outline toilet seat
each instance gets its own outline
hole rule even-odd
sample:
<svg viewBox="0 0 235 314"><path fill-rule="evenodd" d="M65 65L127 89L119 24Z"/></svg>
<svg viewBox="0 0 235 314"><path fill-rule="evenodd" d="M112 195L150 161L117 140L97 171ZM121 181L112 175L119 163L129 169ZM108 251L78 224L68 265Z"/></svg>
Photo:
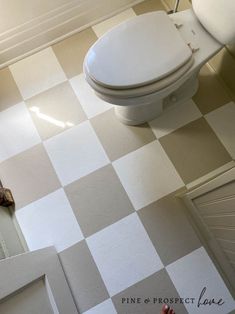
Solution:
<svg viewBox="0 0 235 314"><path fill-rule="evenodd" d="M181 73L186 71L192 63L193 56L191 50L180 35L179 32L170 18L164 11L158 11L141 15L133 18L123 23L112 29L98 40L90 49L84 61L84 71L91 82L101 88L113 90L122 90L122 91L150 86L158 82L160 86L167 86L174 77L175 81Z"/></svg>
<svg viewBox="0 0 235 314"><path fill-rule="evenodd" d="M125 98L138 97L150 94L158 91L167 87L175 82L189 70L192 66L194 62L194 58L192 58L187 62L180 68L170 75L162 79L147 85L142 86L134 88L126 89L114 89L108 88L98 84L93 80L92 79L87 72L86 67L84 67L84 72L86 79L89 84L94 90L100 94L121 98Z"/></svg>
<svg viewBox="0 0 235 314"><path fill-rule="evenodd" d="M202 66L218 52L223 46L210 35L198 20L192 9L190 9L170 15L171 22L174 29L181 38L185 47L188 45L187 49L193 50L189 54L189 58L186 58L185 62L181 64L176 68L167 73L163 72L161 77L159 72L153 74L152 81L147 80L151 77L146 76L146 68L141 68L147 81L140 82L140 85L118 85L106 84L110 86L105 86L96 78L96 82L91 75L86 57L84 63L84 69L85 79L100 99L114 105L115 114L119 121L128 125L138 125L152 120L161 115L165 108L174 104L177 105L191 98L197 90L198 86L198 74ZM94 52L89 56L90 60L103 61L103 66L99 69L106 72L106 64L102 58L102 55L96 54L96 50L90 49ZM118 66L121 68L120 73L123 69L123 65L129 62L120 62L124 60L119 60ZM152 60L158 59L155 57L149 61L150 67L155 64ZM102 37L108 41L107 33ZM110 32L111 34L117 28L113 28ZM125 28L126 22L120 25ZM146 64L148 71L149 69L148 64ZM110 57L106 54L107 59ZM174 57L175 51L172 54ZM144 42L142 36L142 43ZM158 58L159 56L155 53Z"/></svg>

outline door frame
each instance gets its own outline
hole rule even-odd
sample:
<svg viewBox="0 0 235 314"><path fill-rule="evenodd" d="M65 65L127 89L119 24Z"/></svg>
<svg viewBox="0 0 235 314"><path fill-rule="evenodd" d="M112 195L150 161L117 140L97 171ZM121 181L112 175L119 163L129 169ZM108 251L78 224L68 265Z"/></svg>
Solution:
<svg viewBox="0 0 235 314"><path fill-rule="evenodd" d="M5 302L3 301L18 293L35 282L35 281L43 279L47 292L48 298L50 301L51 307L54 314L77 314L79 313L74 301L58 256L54 247L48 247L36 251L28 252L15 256L4 259L0 261L0 302Z"/></svg>
<svg viewBox="0 0 235 314"><path fill-rule="evenodd" d="M179 196L183 201L186 206L185 210L188 217L194 229L210 257L214 263L221 276L225 282L231 294L235 297L235 285L234 270L230 264L225 257L219 245L216 240L207 226L204 222L198 210L194 204L193 200L198 197L219 187L234 180L235 178L235 163L234 161L229 165L228 169L223 169L223 171L216 173L218 174L213 173L211 177L207 176L204 181L203 180L199 183L197 180L196 186L185 192ZM223 265L223 268L220 266Z"/></svg>

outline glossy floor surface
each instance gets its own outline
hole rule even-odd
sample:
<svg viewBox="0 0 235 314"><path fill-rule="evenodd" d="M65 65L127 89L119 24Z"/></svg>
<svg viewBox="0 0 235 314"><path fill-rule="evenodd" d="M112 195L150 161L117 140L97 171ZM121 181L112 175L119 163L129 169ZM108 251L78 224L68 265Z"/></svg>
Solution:
<svg viewBox="0 0 235 314"><path fill-rule="evenodd" d="M158 313L164 298L173 298L176 314L197 313L226 314L235 310L235 304L225 285L189 222L180 201L175 195L185 190L188 184L229 163L235 156L235 104L212 70L205 65L199 76L200 87L193 99L176 107L171 107L161 116L148 124L136 127L123 125L116 119L111 105L98 99L84 80L82 64L86 51L109 28L133 16L155 9L162 9L161 4L149 0L105 21L20 61L0 71L0 134L1 138L0 155L0 176L5 186L11 188L16 202L16 216L30 250L52 245L57 248L66 273L79 311L88 314L147 314ZM205 297L225 300L223 306L214 305L198 307L196 301L203 287L208 287ZM140 298L140 303L129 303L131 298ZM179 297L186 299L180 304Z"/></svg>

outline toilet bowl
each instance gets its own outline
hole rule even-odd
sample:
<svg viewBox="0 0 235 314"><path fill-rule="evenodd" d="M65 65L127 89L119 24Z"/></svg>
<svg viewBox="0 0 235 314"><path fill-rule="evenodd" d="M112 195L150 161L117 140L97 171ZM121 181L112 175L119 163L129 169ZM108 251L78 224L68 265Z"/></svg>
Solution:
<svg viewBox="0 0 235 314"><path fill-rule="evenodd" d="M233 0L227 0L226 9L221 9L221 0L192 0L194 10L191 9L168 15L163 11L152 12L135 17L113 28L99 39L89 50L84 61L84 73L87 81L98 97L114 105L117 118L122 122L129 125L137 125L153 119L162 113L165 107L182 102L192 97L196 92L198 85L197 77L201 67L226 44L235 41L235 4ZM212 15L212 19L207 17ZM210 9L215 6L214 10Z"/></svg>

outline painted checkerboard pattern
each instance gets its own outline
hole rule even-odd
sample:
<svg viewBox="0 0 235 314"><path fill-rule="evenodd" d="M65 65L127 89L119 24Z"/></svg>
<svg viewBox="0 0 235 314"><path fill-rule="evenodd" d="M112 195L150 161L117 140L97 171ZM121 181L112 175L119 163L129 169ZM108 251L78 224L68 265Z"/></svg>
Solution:
<svg viewBox="0 0 235 314"><path fill-rule="evenodd" d="M197 298L202 288L206 285L208 297L224 298L224 306L198 307L194 304L173 304L177 313L220 313L226 314L235 310L235 304L225 285L186 217L180 201L174 196L186 189L186 185L230 162L235 157L234 132L235 104L218 80L214 72L206 65L200 73L200 87L194 98L176 107L169 108L163 115L151 122L137 127L125 126L116 119L111 105L97 98L85 81L82 71L83 58L90 46L108 29L124 20L153 9L162 9L162 4L148 0L120 14L22 60L0 71L0 132L1 136L0 157L0 176L4 184L12 189L16 202L16 216L31 251L51 244L57 248L72 290L79 312L89 314L159 313L160 303L125 304L121 300L130 297L151 298Z"/></svg>

